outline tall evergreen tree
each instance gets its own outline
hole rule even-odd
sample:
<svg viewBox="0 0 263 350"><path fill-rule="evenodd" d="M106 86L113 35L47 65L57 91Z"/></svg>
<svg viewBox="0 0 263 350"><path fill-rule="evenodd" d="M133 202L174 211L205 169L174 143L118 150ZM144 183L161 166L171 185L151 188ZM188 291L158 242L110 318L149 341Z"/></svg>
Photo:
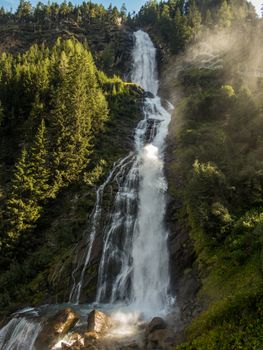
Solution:
<svg viewBox="0 0 263 350"><path fill-rule="evenodd" d="M194 0L190 2L190 5L188 11L188 25L191 27L193 34L197 34L199 32L202 19L201 14L196 5L195 1Z"/></svg>
<svg viewBox="0 0 263 350"><path fill-rule="evenodd" d="M30 2L25 0L20 0L20 2L18 6L17 10L15 14L18 19L22 22L28 21L32 12L32 6Z"/></svg>
<svg viewBox="0 0 263 350"><path fill-rule="evenodd" d="M30 171L34 180L34 196L37 198L38 202L42 202L50 196L50 179L51 175L50 164L50 159L47 133L45 124L44 119L42 119L37 132L30 151L30 161L29 168L30 166Z"/></svg>
<svg viewBox="0 0 263 350"><path fill-rule="evenodd" d="M233 18L232 12L231 9L226 0L224 0L221 5L218 12L218 23L219 27L224 28L229 28L231 25Z"/></svg>
<svg viewBox="0 0 263 350"><path fill-rule="evenodd" d="M7 224L6 226L7 230L7 234L10 239L15 240L19 237L21 232L31 228L32 226L32 222L35 222L39 217L40 211L40 207L36 203L35 199L32 198L34 186L34 180L31 172L29 166L28 151L23 147L20 158L17 163L15 167L13 178L11 182L11 188L8 200L7 201Z"/></svg>
<svg viewBox="0 0 263 350"><path fill-rule="evenodd" d="M22 150L20 158L15 166L13 178L11 182L10 191L7 203L7 233L10 239L17 239L21 233L34 227L35 223L40 216L44 200L50 196L49 188L50 172L48 160L47 143L47 139L44 121L42 120L35 137L32 146L29 151L24 147Z"/></svg>
<svg viewBox="0 0 263 350"><path fill-rule="evenodd" d="M105 98L97 85L96 70L91 54L79 43L72 41L67 41L64 46L61 52L60 60L57 71L59 76L60 84L56 88L52 101L53 107L50 120L53 129L54 145L54 166L56 170L56 182L58 187L63 186L76 179L81 171L88 164L88 156L91 151L91 145L93 137L101 130L108 114L107 105Z"/></svg>

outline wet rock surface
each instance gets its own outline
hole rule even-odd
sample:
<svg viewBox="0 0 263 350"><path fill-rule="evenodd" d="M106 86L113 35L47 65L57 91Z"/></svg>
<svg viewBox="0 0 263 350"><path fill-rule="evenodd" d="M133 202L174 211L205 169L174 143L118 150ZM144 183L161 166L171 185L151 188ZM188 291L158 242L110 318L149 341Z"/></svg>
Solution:
<svg viewBox="0 0 263 350"><path fill-rule="evenodd" d="M88 321L87 319L88 324L87 328L88 332L100 333L104 333L107 332L112 325L112 324L111 320L109 316L102 312L97 310L92 310L88 316Z"/></svg>
<svg viewBox="0 0 263 350"><path fill-rule="evenodd" d="M131 333L127 323L128 332L123 334L121 333L125 328L122 322L117 321L109 315L101 311L94 309L83 320L83 314L78 324L79 317L71 307L58 312L45 323L35 345L35 350L50 350L60 340L61 344L59 349L64 350L168 350L176 343L175 338L175 324L170 321L177 317L176 313L165 319L158 317L154 317L150 322L146 322L140 319L135 323L131 325Z"/></svg>
<svg viewBox="0 0 263 350"><path fill-rule="evenodd" d="M79 318L78 314L74 310L70 308L66 308L57 312L52 318L45 322L41 332L40 333L37 338L35 345L36 350L41 350L50 348L56 344L58 337L62 337L75 325Z"/></svg>
<svg viewBox="0 0 263 350"><path fill-rule="evenodd" d="M160 317L154 317L151 321L146 328L146 335L148 335L157 330L164 329L168 328L167 327L167 323Z"/></svg>
<svg viewBox="0 0 263 350"><path fill-rule="evenodd" d="M139 344L137 344L133 342L133 343L128 344L120 348L119 350L138 350L140 349L138 345Z"/></svg>
<svg viewBox="0 0 263 350"><path fill-rule="evenodd" d="M177 334L175 338L177 344L184 340L184 333L183 329L204 309L204 305L201 304L197 297L198 292L201 286L201 282L197 265L193 242L189 234L190 230L187 217L183 218L177 214L182 212L183 205L182 198L177 194L184 185L183 180L173 165L177 163L176 154L176 138L175 134L178 129L178 121L177 110L172 111L172 116L167 139L167 143L165 159L165 171L168 182L168 189L167 208L165 221L169 231L168 243L170 262L170 285L172 293L176 298L176 304L179 310L180 315L179 319L172 318L176 324ZM159 93L163 99L168 100L176 106L180 100L181 96L181 92L176 87L174 83L180 67L180 62L175 63L172 59L167 62L162 62L161 66L160 89Z"/></svg>
<svg viewBox="0 0 263 350"><path fill-rule="evenodd" d="M170 348L174 343L175 334L174 331L173 326L169 326L167 322L163 319L160 317L154 317L151 321L147 326L145 332L145 347L143 347L147 350L165 350Z"/></svg>
<svg viewBox="0 0 263 350"><path fill-rule="evenodd" d="M155 97L154 94L149 91L144 91L143 97L144 96L146 98L154 98Z"/></svg>

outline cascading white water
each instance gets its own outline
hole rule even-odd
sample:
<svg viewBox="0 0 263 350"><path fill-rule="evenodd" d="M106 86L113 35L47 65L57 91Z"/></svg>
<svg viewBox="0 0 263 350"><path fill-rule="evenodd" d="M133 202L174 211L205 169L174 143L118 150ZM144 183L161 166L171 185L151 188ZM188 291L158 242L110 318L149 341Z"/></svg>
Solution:
<svg viewBox="0 0 263 350"><path fill-rule="evenodd" d="M91 229L88 235L86 233L87 239L86 243L87 247L86 252L83 257L83 259L79 259L76 267L73 271L72 275L73 279L73 286L72 286L69 298L69 302L77 304L79 303L80 295L86 270L87 267L90 260L92 250L94 242L96 238L97 228L101 215L101 209L103 193L105 188L112 178L116 172L119 173L122 169L124 165L130 160L130 155L116 163L103 184L99 187L96 193L96 202L93 211L91 215ZM82 263L82 266L80 275L78 283L75 276L80 267Z"/></svg>
<svg viewBox="0 0 263 350"><path fill-rule="evenodd" d="M134 33L135 39L135 45L133 51L133 65L131 77L131 81L141 86L145 91L150 91L153 95L157 95L158 90L159 86L158 81L157 65L156 58L156 49L153 44L148 34L140 30Z"/></svg>
<svg viewBox="0 0 263 350"><path fill-rule="evenodd" d="M99 269L97 295L97 302L101 302L110 301L112 304L118 300L129 300L129 289L132 267L131 254L133 234L137 211L138 199L137 189L138 185L138 167L137 158L133 157L130 161L125 164L115 176L115 180L118 185L118 190L115 198L112 212L110 216L109 224L105 226L104 239L104 244L102 256Z"/></svg>
<svg viewBox="0 0 263 350"><path fill-rule="evenodd" d="M154 98L147 98L145 102L145 119L155 120L155 135L149 144L145 145L138 150L138 156L140 160L139 177L140 175L139 198L139 208L136 229L134 234L132 254L133 262L133 302L138 310L143 310L146 314L155 315L163 311L167 305L168 301L169 274L168 265L167 233L164 227L164 219L166 203L165 200L165 193L167 186L163 171L163 153L170 120L170 114L162 107L160 98L157 96L158 88L156 56L156 51L148 35L141 31L135 33L136 42L133 54L135 64L133 68L132 80L154 95Z"/></svg>
<svg viewBox="0 0 263 350"><path fill-rule="evenodd" d="M37 337L40 332L41 328L41 324L33 320L27 319L24 317L16 317L11 319L9 323L4 327L0 331L0 350L34 350L34 344Z"/></svg>
<svg viewBox="0 0 263 350"><path fill-rule="evenodd" d="M158 80L156 58L156 51L148 35L142 31L137 31L135 35L135 46L133 52L133 61L132 80L153 95L145 99L144 106L144 118L138 125L135 131L134 144L134 152L116 163L104 183L98 188L95 206L90 221L90 227L85 244L86 248L85 253L77 257L77 265L73 272L73 285L69 297L71 303L78 304L86 270L89 264L98 229L101 229L100 223L102 210L102 201L105 188L109 183L116 182L117 189L110 214L106 221L104 229L104 245L99 270L97 292L97 303L110 303L114 321L119 322L117 333L127 334L127 330L132 329L141 314L147 319L164 313L169 303L168 291L169 285L167 234L164 224L164 218L166 206L166 192L167 186L164 174L164 159L165 139L167 135L171 114L162 107L160 97L157 96L158 88ZM0 330L0 350L34 350L34 343L41 330L41 319L34 309L28 308L15 315L7 325ZM119 307L120 302L125 302L128 307L123 314ZM45 320L49 310L53 306L48 306L41 311ZM87 311L84 307L84 319ZM56 348L62 348L59 342Z"/></svg>
<svg viewBox="0 0 263 350"><path fill-rule="evenodd" d="M117 163L103 185L97 190L97 201L93 212L84 263L80 260L73 274L74 282L70 295L70 302L78 303L86 269L88 265L95 240L100 217L103 192L108 183L114 180L117 185L117 191L107 223L103 231L104 238L103 249L99 269L96 301L101 304L106 302L113 304L120 302L126 302L134 308L142 310L144 314L149 316L161 313L167 304L167 300L169 281L167 243L166 245L167 234L163 222L165 211L165 199L166 183L163 173L163 153L171 115L162 107L160 98L157 94L159 85L158 80L156 56L156 51L148 34L140 30L134 34L135 38L135 44L133 52L133 64L131 80L151 93L151 97L145 99L144 108L144 119L140 121L135 131L134 144L134 154L127 157ZM79 269L82 265L79 281L76 282L75 274Z"/></svg>
<svg viewBox="0 0 263 350"><path fill-rule="evenodd" d="M135 33L135 46L133 52L133 60L132 81L141 86L146 90L152 93L153 98L146 98L144 109L144 120L140 122L135 131L135 147L136 153L130 170L126 170L126 176L124 181L119 181L119 186L109 224L105 231L104 248L99 270L97 301L102 302L108 301L114 303L125 300L133 310L139 310L147 317L163 313L168 303L169 272L168 267L167 233L164 227L165 201L166 183L163 172L163 153L171 115L162 107L160 98L156 96L158 89L156 51L147 33L139 31ZM135 199L136 203L131 211L132 204ZM121 246L119 236L121 236Z"/></svg>

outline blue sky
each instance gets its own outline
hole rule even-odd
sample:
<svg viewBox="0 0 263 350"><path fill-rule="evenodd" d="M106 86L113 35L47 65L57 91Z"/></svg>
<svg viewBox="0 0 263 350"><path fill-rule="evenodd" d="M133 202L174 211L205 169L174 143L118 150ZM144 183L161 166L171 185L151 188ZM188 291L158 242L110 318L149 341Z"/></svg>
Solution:
<svg viewBox="0 0 263 350"><path fill-rule="evenodd" d="M124 2L128 11L129 12L138 11L142 5L147 1L145 0L125 0L111 0L113 1L107 0L92 0L92 2L101 3L107 8L108 8L110 4L119 8L121 7ZM16 8L19 2L19 0L0 0L0 6L3 6L9 10L11 6L14 10ZM47 0L28 0L34 5L39 1L46 3L49 1ZM82 3L83 0L71 0L72 4L76 3L77 4ZM64 0L50 0L52 3L52 1L60 3Z"/></svg>
<svg viewBox="0 0 263 350"><path fill-rule="evenodd" d="M120 8L124 2L126 6L126 7L129 13L130 12L136 11L137 12L140 8L146 1L139 0L125 1L121 0L113 1L109 1L103 0L105 1L93 1L99 3L101 3L107 8L110 4L111 3L116 6Z"/></svg>
<svg viewBox="0 0 263 350"><path fill-rule="evenodd" d="M135 11L137 12L140 8L146 1L138 0L129 0L125 1L121 0L113 1L109 1L103 0L105 1L94 1L102 3L105 7L108 7L110 4L111 3L116 6L119 7L125 2L127 9L130 12ZM263 3L263 0L253 0L251 1L256 8L257 9L257 13L260 14L261 3Z"/></svg>
<svg viewBox="0 0 263 350"><path fill-rule="evenodd" d="M115 0L109 1L111 0L93 0L94 2L101 3L106 7L107 7L111 4L116 6L120 8L123 3L125 2L128 11L131 12L135 11L137 12L140 8L146 1L144 0ZM19 0L0 0L0 6L3 5L6 7L10 7L6 4L11 4L13 8L16 8L15 4L18 4ZM256 8L257 9L257 13L260 14L261 3L263 3L263 0L251 0L251 1ZM74 3L78 3L82 2L82 0L70 0ZM38 0L30 0L33 4L37 3ZM64 0L57 0L58 2L62 2ZM47 2L47 0L42 0L43 2Z"/></svg>

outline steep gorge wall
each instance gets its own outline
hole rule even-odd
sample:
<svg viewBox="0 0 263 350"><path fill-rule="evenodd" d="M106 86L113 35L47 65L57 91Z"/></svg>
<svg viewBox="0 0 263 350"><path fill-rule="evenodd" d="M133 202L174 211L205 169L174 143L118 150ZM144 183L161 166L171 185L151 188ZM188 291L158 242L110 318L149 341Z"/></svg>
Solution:
<svg viewBox="0 0 263 350"><path fill-rule="evenodd" d="M168 183L166 223L169 233L168 245L170 254L170 272L171 292L175 295L177 304L179 308L181 324L179 328L183 327L187 324L203 309L197 299L197 294L200 288L200 282L193 242L190 236L190 231L188 218L183 212L183 199L181 195L180 190L184 185L183 181L176 169L175 165L177 161L176 148L176 141L177 131L180 127L180 120L177 112L177 108L181 98L181 94L178 84L178 71L180 68L180 56L167 56L162 52L160 47L160 91L164 105L169 101L174 107L173 111L167 139L165 162L165 171ZM178 334L178 341L181 341L182 335Z"/></svg>
<svg viewBox="0 0 263 350"><path fill-rule="evenodd" d="M184 349L218 349L219 344L222 349L239 348L249 348L253 342L253 349L259 349L262 345L262 324L259 320L262 316L262 283L261 246L258 238L262 233L262 194L262 177L257 177L258 172L257 167L262 161L262 145L258 132L262 127L262 100L258 100L262 93L262 83L261 66L258 59L262 54L257 43L260 37L253 28L244 29L244 38L240 36L240 32L227 32L221 31L207 32L183 54L169 59L162 67L162 91L164 97L170 99L175 106L167 144L166 171L169 187L169 195L167 219L171 234L171 271L172 283L175 287L182 316L189 323L193 319L182 338L189 342L177 348ZM257 190L253 190L256 182Z"/></svg>

